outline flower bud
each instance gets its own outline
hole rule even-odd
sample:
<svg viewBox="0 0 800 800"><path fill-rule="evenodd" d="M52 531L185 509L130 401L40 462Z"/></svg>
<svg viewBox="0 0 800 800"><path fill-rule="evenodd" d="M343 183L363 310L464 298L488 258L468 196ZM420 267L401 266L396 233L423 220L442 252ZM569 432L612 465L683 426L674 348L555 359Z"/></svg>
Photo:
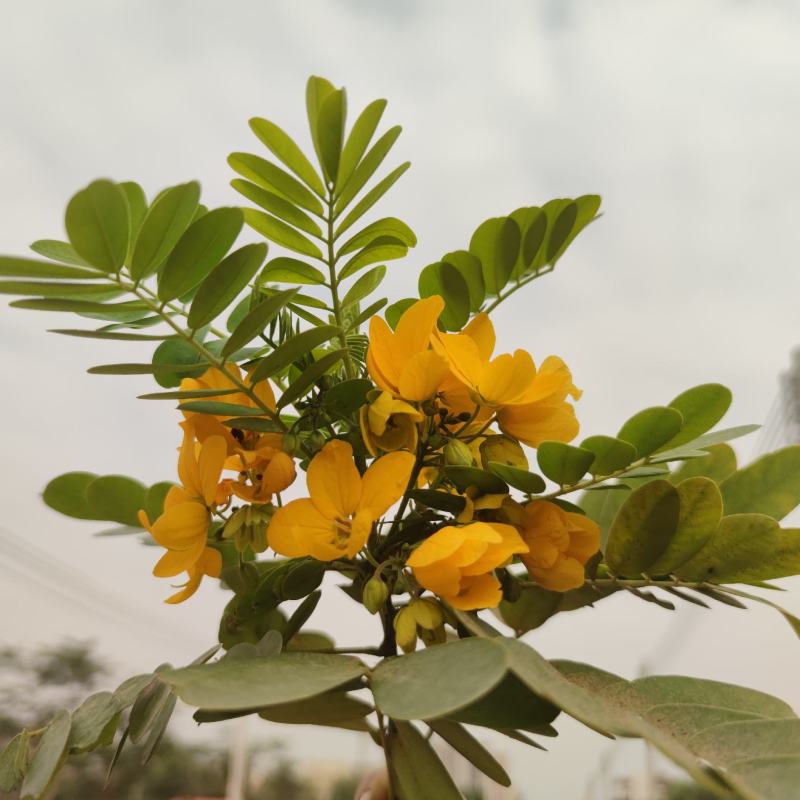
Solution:
<svg viewBox="0 0 800 800"><path fill-rule="evenodd" d="M417 633L417 623L413 612L410 607L406 607L399 610L394 619L395 638L398 646L405 652L411 652L416 649Z"/></svg>
<svg viewBox="0 0 800 800"><path fill-rule="evenodd" d="M527 470L528 466L528 461L524 451L519 442L505 435L492 435L485 438L480 445L480 457L484 469L488 469L488 464L493 461Z"/></svg>
<svg viewBox="0 0 800 800"><path fill-rule="evenodd" d="M257 506L250 505L238 508L224 526L223 537L227 539L233 539L236 548L239 552L243 552L249 548L256 553L264 552L267 548L267 540L266 533L268 524L274 509L270 506Z"/></svg>
<svg viewBox="0 0 800 800"><path fill-rule="evenodd" d="M450 466L473 466L473 456L468 446L464 443L456 439L450 439L445 446L444 451L444 459L446 464Z"/></svg>
<svg viewBox="0 0 800 800"><path fill-rule="evenodd" d="M371 614L376 614L382 607L388 598L389 592L386 583L378 577L374 576L365 584L362 595L362 603Z"/></svg>
<svg viewBox="0 0 800 800"><path fill-rule="evenodd" d="M294 455L298 453L300 446L300 439L295 433L288 432L283 435L282 448L287 454Z"/></svg>
<svg viewBox="0 0 800 800"><path fill-rule="evenodd" d="M315 430L308 436L307 443L309 448L313 453L318 451L326 444L326 438L324 434L317 430Z"/></svg>
<svg viewBox="0 0 800 800"><path fill-rule="evenodd" d="M437 601L431 598L422 598L411 601L408 607L413 613L417 623L420 628L432 631L442 626L444 619L441 607Z"/></svg>

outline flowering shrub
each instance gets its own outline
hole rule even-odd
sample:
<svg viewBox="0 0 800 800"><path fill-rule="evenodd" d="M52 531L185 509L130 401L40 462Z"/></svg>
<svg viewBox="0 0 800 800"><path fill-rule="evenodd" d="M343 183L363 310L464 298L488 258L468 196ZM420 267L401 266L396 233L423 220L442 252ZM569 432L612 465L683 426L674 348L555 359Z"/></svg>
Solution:
<svg viewBox="0 0 800 800"><path fill-rule="evenodd" d="M601 198L589 195L519 209L479 224L468 244L421 269L416 298L374 299L390 262L416 246L416 235L397 217L362 221L409 165L404 164L372 183L401 129L394 127L375 139L386 101L370 103L347 130L344 90L312 77L306 97L316 167L281 127L258 117L249 123L270 157L237 152L228 158L247 206L207 209L194 182L166 188L149 200L136 182L94 181L68 201L65 222L68 241L40 240L32 246L37 258L0 257L0 292L27 296L11 303L16 308L76 314L101 326L55 331L73 337L157 343L151 361L91 367L91 374L151 374L161 389L142 398L177 402L177 482L146 486L131 478L76 472L56 477L43 492L46 504L69 517L109 521L153 540L162 549L152 573L183 584L166 602L187 602L206 578L232 594L219 625L219 643L188 667L163 666L55 716L44 729L19 733L0 757L0 788L41 798L66 755L110 745L138 744L146 761L163 733L177 699L197 708L196 720L207 723L251 713L283 723L314 723L363 730L384 750L395 799L447 800L461 796L419 726L424 725L501 785L510 781L501 766L464 726L483 726L536 746L533 736L552 736L561 711L605 734L645 738L719 797L787 798L800 776L799 720L784 702L751 689L681 677L648 677L630 682L585 664L546 660L518 638L562 612L592 605L619 591L655 605L772 602L733 585L769 586L765 581L800 573L800 533L778 524L800 501L800 447L788 447L739 470L728 442L756 426L713 430L731 403L730 391L718 384L699 385L627 419L616 434L578 438L577 390L568 366L557 356L521 349L497 355L491 313L522 287L552 271L576 236L596 218ZM380 615L383 641L345 649L305 625L331 585L325 573L335 575L360 612ZM234 246L245 223L264 241ZM796 632L800 621L778 607Z"/></svg>

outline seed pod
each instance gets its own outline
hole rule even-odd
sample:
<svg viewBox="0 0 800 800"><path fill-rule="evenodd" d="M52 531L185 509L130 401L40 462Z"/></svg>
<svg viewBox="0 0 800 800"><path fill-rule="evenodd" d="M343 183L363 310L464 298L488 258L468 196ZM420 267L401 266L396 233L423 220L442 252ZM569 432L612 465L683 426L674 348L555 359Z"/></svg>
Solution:
<svg viewBox="0 0 800 800"><path fill-rule="evenodd" d="M413 612L410 607L404 607L398 612L394 619L395 636L397 645L406 653L411 652L416 649L417 633L417 622Z"/></svg>

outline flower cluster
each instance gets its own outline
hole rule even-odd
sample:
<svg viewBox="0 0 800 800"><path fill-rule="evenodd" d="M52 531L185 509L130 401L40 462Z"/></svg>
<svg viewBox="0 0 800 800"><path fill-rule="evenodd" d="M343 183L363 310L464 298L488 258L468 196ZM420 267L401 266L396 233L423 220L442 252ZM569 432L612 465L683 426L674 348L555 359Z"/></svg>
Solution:
<svg viewBox="0 0 800 800"><path fill-rule="evenodd" d="M585 563L599 548L599 531L595 522L546 500L533 499L522 505L505 492L485 491L479 484L457 487L448 478L452 466L480 471L489 461L527 468L523 444L534 448L543 441L568 441L576 436L579 426L569 399L580 397L564 362L551 355L538 368L525 350L495 356L495 331L487 314L479 314L459 333L445 333L436 325L445 305L441 297L433 296L414 302L401 316L394 330L379 316L371 318L365 368L375 387L366 393L355 427L331 431L331 438L306 437L307 449L315 442L321 444L306 462L308 496L281 503L280 494L295 480L296 458L283 445L293 434L236 428L231 417L186 411L178 469L181 485L170 489L162 515L152 524L142 512L142 523L167 551L154 569L157 576L170 577L186 571L189 582L168 602L181 602L195 591L203 575L220 576L220 543L232 539L239 554L258 554L270 547L276 555L294 559L307 557L324 562L358 560L394 574L392 586L411 591L416 598L426 589L459 610L497 607L503 594L496 570L519 558L532 578L544 588L562 592L583 584ZM182 380L182 392L221 392L229 404L277 413L274 392L267 381L256 382L249 392L247 378L234 364L222 371L213 367L199 378ZM464 505L448 524L430 524L412 541L396 534L413 515L424 521L425 505L415 490L443 491ZM381 564L374 544L390 544ZM393 521L386 517L397 506Z"/></svg>

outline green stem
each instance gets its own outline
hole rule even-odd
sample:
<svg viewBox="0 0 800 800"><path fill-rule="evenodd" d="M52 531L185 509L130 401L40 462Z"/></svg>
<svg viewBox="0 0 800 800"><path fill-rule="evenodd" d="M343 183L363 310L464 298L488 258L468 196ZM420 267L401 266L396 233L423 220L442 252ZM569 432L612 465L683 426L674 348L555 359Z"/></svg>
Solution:
<svg viewBox="0 0 800 800"><path fill-rule="evenodd" d="M327 257L325 261L329 269L330 283L329 287L331 292L333 312L336 324L341 330L339 337L341 346L345 351L345 366L347 377L351 379L356 378L356 370L348 347L341 304L339 296L336 269L336 256L334 252L334 231L333 227L334 219L334 199L332 191L329 191L327 202L327 234L325 240L327 248Z"/></svg>
<svg viewBox="0 0 800 800"><path fill-rule="evenodd" d="M521 288L534 280L547 274L553 271L554 267L552 265L520 280L516 283L504 294L499 294L491 304L485 309L485 313L489 313L494 310L497 306Z"/></svg>

